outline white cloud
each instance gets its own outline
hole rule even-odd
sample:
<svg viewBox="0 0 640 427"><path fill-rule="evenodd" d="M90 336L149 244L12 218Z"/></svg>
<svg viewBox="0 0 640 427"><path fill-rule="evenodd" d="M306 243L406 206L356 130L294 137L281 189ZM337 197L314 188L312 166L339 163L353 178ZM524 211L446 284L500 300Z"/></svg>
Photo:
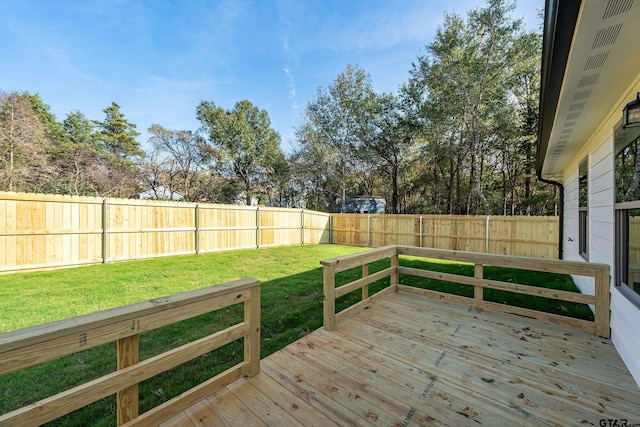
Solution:
<svg viewBox="0 0 640 427"><path fill-rule="evenodd" d="M292 102L292 108L294 109L298 109L296 94L296 90L293 75L288 68L284 67L283 70L287 76L288 80L288 84L286 85L289 87L288 98L293 101Z"/></svg>

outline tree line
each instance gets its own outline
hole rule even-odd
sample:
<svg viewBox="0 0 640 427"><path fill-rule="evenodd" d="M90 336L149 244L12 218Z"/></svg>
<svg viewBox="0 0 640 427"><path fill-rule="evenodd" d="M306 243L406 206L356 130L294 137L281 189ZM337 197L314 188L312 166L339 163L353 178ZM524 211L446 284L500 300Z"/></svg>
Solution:
<svg viewBox="0 0 640 427"><path fill-rule="evenodd" d="M489 0L486 5L468 12L466 16L447 13L433 40L410 66L409 79L394 93L375 92L370 75L357 65L349 65L326 87L319 87L296 130L295 152L287 156L281 151L280 136L271 126L268 112L243 99L231 109L225 109L208 100L196 106L196 116L202 126L196 130L169 130L156 123L149 128L148 152L141 149L135 124L127 120L116 102L105 108L103 120L91 120L76 110L59 123L39 95L26 92L0 92L0 190L124 197L147 191L159 198L180 194L185 200L227 203L259 201L268 205L309 208L324 211L340 210L347 196L374 195L386 198L388 213L506 214L554 214L557 207L556 188L537 181L534 167L539 104L541 34L522 29L522 23L509 17L514 5L504 0Z"/></svg>

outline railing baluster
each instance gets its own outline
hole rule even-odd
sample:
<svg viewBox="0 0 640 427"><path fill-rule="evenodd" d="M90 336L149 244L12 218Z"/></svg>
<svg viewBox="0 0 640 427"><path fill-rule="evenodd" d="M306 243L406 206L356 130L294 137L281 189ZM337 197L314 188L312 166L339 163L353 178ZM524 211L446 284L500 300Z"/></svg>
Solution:
<svg viewBox="0 0 640 427"><path fill-rule="evenodd" d="M244 320L250 323L250 334L244 338L244 360L250 362L249 375L254 376L260 373L260 314L260 287L253 287L250 292L250 300L244 303Z"/></svg>
<svg viewBox="0 0 640 427"><path fill-rule="evenodd" d="M483 301L483 286L479 285L475 285L477 286L474 286L474 299L477 301ZM474 277L477 279L483 279L483 264L477 263L475 263L474 268Z"/></svg>
<svg viewBox="0 0 640 427"><path fill-rule="evenodd" d="M139 403L138 384L133 384L117 393L117 425L121 425L139 416ZM139 361L139 334L135 334L117 341L117 369L119 370L138 363ZM135 328L136 323L134 319L133 326Z"/></svg>
<svg viewBox="0 0 640 427"><path fill-rule="evenodd" d="M369 295L369 285L364 285L362 288L362 300L365 300ZM363 264L362 267L362 278L368 277L369 273L369 264Z"/></svg>
<svg viewBox="0 0 640 427"><path fill-rule="evenodd" d="M399 280L398 261L399 260L398 255L396 250L396 253L390 257L391 261L391 267L393 270L390 277L390 285L393 290L393 292L397 292Z"/></svg>

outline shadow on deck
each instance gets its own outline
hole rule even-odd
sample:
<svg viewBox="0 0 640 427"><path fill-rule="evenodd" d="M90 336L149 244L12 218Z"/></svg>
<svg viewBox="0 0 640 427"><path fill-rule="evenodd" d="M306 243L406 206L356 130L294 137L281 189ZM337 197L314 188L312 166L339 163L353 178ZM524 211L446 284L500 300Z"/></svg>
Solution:
<svg viewBox="0 0 640 427"><path fill-rule="evenodd" d="M166 422L162 426L261 425L519 425L600 425L602 419L624 419L631 423L640 423L640 391L610 341L587 332L547 323L522 316L478 310L471 306L399 292L387 295L368 309L341 323L331 332L320 329L261 361L261 373L253 377L241 379L215 393Z"/></svg>

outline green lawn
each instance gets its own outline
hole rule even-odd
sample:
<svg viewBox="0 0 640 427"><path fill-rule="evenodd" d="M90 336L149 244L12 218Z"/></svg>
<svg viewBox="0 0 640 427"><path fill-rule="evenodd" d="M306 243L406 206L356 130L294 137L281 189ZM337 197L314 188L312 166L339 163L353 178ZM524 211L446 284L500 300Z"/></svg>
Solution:
<svg viewBox="0 0 640 427"><path fill-rule="evenodd" d="M17 274L0 276L0 332L181 292L244 277L254 277L262 281L262 313L261 356L266 356L322 326L322 270L318 261L366 249L333 245L319 245L238 251L144 260L53 271ZM0 413L4 413L103 375L115 369L115 342L62 358L58 360L0 377ZM140 387L140 407L143 412L200 383L239 361L243 355L242 342L236 342L142 383ZM240 321L243 312L239 305L142 334L140 346L142 360ZM94 425L115 426L115 397L109 397L56 421L54 425L75 426ZM485 289L486 299L587 318L592 314L588 308ZM576 290L569 276L527 272L486 267L485 278ZM401 257L401 265L473 276L473 266L461 264ZM401 276L399 282L416 286L441 289L458 294L472 295L472 287L405 276ZM337 285L346 283L360 276L360 268L338 274ZM359 290L341 298L337 303L338 311L358 300ZM389 266L389 260L375 263L370 268L370 274ZM371 285L370 294L387 285L389 278Z"/></svg>

